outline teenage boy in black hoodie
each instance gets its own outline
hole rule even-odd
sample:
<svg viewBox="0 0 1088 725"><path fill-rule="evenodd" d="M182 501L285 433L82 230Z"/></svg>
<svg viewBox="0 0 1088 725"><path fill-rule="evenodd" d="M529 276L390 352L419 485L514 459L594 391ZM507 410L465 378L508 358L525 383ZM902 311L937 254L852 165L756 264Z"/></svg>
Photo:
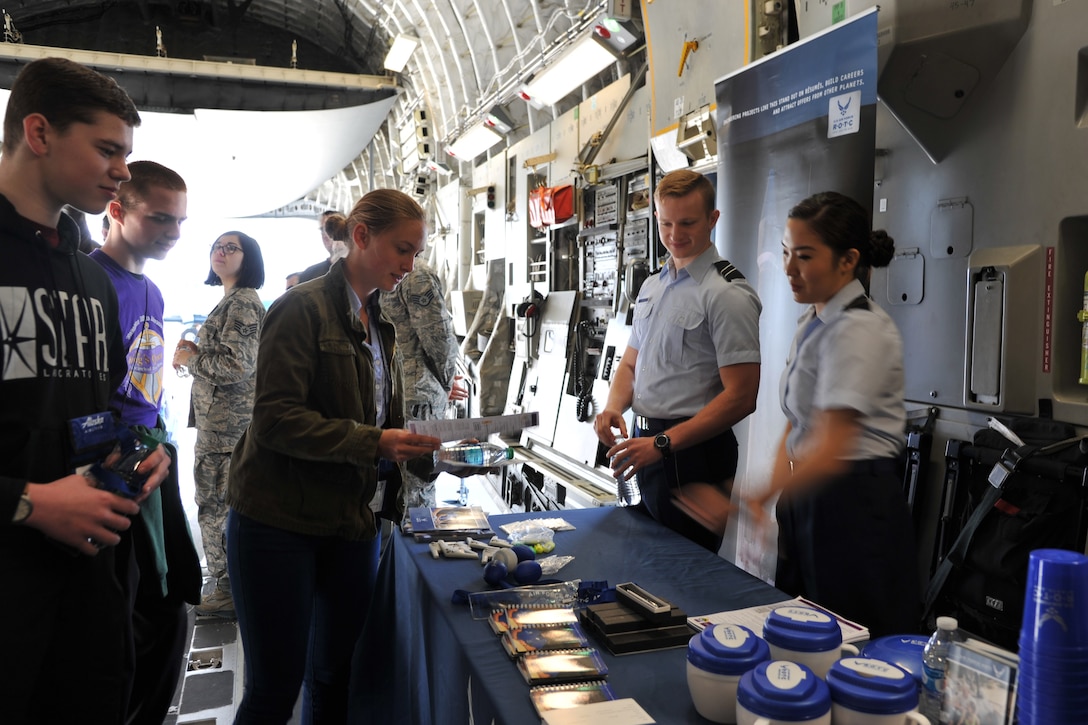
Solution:
<svg viewBox="0 0 1088 725"><path fill-rule="evenodd" d="M77 251L79 229L61 210L66 203L91 214L100 214L129 175L126 165L139 115L132 101L113 80L70 61L49 57L27 65L15 80L6 110L0 172L0 550L0 580L8 585L0 603L5 645L11 657L0 680L0 707L5 725L29 723L122 723L129 681L131 630L125 589L115 570L115 548L143 499L168 475L169 458L159 447L138 468L150 476L133 500L94 487L76 470L96 459L80 451L94 447L93 431L110 417L108 401L127 373L115 291L101 267Z"/></svg>

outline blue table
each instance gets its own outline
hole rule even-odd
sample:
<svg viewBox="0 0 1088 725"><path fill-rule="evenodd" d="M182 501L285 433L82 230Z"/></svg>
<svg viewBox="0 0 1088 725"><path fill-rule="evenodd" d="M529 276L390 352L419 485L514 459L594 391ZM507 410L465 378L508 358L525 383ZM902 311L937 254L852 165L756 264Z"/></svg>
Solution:
<svg viewBox="0 0 1088 725"><path fill-rule="evenodd" d="M352 700L352 723L411 723L417 725L527 725L540 722L528 696L528 687L486 621L472 619L468 606L451 603L453 590L486 591L478 560L433 560L427 547L397 533L380 566L383 596L377 603L356 652ZM502 524L529 518L563 517L577 530L556 533L556 554L576 556L558 575L563 579L606 580L611 585L631 580L694 615L787 600L785 594L637 512L625 509L600 508L492 516L489 521L498 533ZM695 712L687 689L684 648L618 656L611 655L599 645L610 671L607 678L619 698L632 697L660 724L707 723Z"/></svg>

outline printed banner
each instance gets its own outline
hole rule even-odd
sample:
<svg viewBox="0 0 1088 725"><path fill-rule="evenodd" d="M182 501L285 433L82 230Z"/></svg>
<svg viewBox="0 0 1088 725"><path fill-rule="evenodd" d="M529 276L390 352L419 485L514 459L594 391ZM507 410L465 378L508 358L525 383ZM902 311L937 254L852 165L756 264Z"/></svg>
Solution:
<svg viewBox="0 0 1088 725"><path fill-rule="evenodd" d="M759 401L777 400L779 380L802 307L794 302L782 268L781 241L789 209L813 193L832 190L851 196L870 212L873 204L874 158L877 88L877 16L874 8L720 79L715 84L718 126L718 207L722 214L716 232L717 248L755 285L763 305L760 326L762 369ZM741 458L735 490L761 490L766 484L786 423L778 405L762 405L736 431L741 441ZM773 579L776 552L773 532L752 529L749 521L731 522L723 554L750 572L768 581Z"/></svg>

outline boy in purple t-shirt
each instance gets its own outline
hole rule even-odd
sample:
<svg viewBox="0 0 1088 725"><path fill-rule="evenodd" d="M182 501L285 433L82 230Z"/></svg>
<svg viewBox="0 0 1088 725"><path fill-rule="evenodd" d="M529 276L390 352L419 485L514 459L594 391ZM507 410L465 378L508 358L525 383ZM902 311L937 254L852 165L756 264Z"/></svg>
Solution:
<svg viewBox="0 0 1088 725"><path fill-rule="evenodd" d="M116 199L108 204L106 211L111 223L103 247L89 255L105 269L117 292L120 324L127 357L127 375L110 402L126 425L157 426L163 383L164 357L163 324L164 302L160 289L142 273L147 259L163 260L180 238L180 226L186 217L187 197L185 181L173 170L151 161L138 161L128 164L132 179L120 185ZM136 652L135 670L128 712L128 723L160 723L165 719L179 678L184 653L187 618L185 604L178 591L164 591L161 580L164 575L155 564L157 541L167 550L173 545L192 547L192 541L166 541L164 522L165 508L162 515L143 515L140 522L148 535L133 527L133 547L140 569L140 581L136 591L133 616ZM190 558L196 562L195 550Z"/></svg>
<svg viewBox="0 0 1088 725"><path fill-rule="evenodd" d="M128 362L128 375L114 396L112 407L120 412L123 421L130 425L156 426L162 394L164 362L163 321L164 302L160 289L142 273L147 259L163 260L180 238L180 226L186 217L186 187L181 177L170 169L150 161L137 161L128 165L133 179L121 185L117 198L108 205L107 212L114 221L102 248L91 253L91 258L99 262L113 281L118 296L120 321Z"/></svg>

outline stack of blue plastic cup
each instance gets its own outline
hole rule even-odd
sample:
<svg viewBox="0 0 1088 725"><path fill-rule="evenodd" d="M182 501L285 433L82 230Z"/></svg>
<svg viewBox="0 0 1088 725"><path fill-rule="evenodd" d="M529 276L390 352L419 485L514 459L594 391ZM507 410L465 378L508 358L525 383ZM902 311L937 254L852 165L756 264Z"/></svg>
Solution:
<svg viewBox="0 0 1088 725"><path fill-rule="evenodd" d="M1076 552L1053 549L1040 549L1030 553L1024 613L1019 643L1020 650L1017 708L1020 725L1027 725L1083 722L1088 708L1088 632L1088 557Z"/></svg>

